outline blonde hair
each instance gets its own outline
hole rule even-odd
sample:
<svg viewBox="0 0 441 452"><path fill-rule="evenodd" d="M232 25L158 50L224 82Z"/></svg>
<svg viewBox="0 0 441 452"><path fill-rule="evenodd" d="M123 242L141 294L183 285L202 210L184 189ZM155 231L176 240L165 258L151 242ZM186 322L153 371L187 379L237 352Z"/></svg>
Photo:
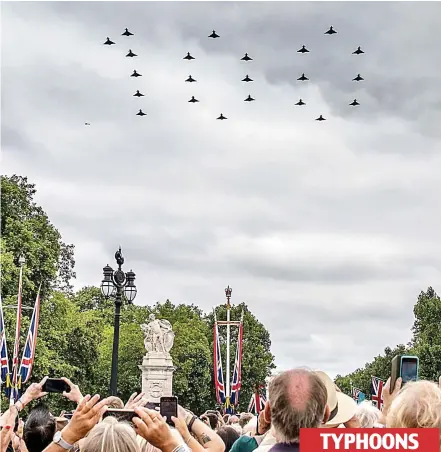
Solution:
<svg viewBox="0 0 441 452"><path fill-rule="evenodd" d="M115 396L112 396L107 398L107 405L109 409L122 409L124 408L124 404L122 400L119 398Z"/></svg>
<svg viewBox="0 0 441 452"><path fill-rule="evenodd" d="M381 412L378 408L373 405L371 401L366 400L359 404L355 413L356 417L360 423L360 428L374 428L378 422L381 416Z"/></svg>
<svg viewBox="0 0 441 452"><path fill-rule="evenodd" d="M147 440L142 437L138 435L137 438L138 443L140 448L140 452L161 452L161 450L157 448L148 442Z"/></svg>
<svg viewBox="0 0 441 452"><path fill-rule="evenodd" d="M406 383L405 387L400 391L397 397L393 402L387 416L386 423L387 427L392 428L436 428L441 429L441 390L437 384L427 381L420 381Z"/></svg>
<svg viewBox="0 0 441 452"><path fill-rule="evenodd" d="M93 428L85 440L82 448L82 452L140 452L140 448L136 439L136 435L133 429L126 423L102 422Z"/></svg>

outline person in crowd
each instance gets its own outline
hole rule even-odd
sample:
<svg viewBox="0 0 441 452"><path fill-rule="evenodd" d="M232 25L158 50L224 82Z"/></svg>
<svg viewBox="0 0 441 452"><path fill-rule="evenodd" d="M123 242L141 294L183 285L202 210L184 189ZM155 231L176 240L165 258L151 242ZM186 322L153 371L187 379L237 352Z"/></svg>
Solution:
<svg viewBox="0 0 441 452"><path fill-rule="evenodd" d="M51 443L56 431L56 421L46 406L40 405L32 409L25 424L23 438L29 452L41 452Z"/></svg>
<svg viewBox="0 0 441 452"><path fill-rule="evenodd" d="M111 396L107 398L107 405L109 409L122 409L124 408L124 404L122 400L119 398L115 396Z"/></svg>
<svg viewBox="0 0 441 452"><path fill-rule="evenodd" d="M235 415L231 416L230 416L228 421L228 425L232 425L238 423L239 423L239 417L238 417Z"/></svg>
<svg viewBox="0 0 441 452"><path fill-rule="evenodd" d="M93 428L88 436L87 436L81 449L82 452L100 452L104 451L109 452L140 452L140 448L135 431L127 424L123 422L117 422L115 419L115 422L102 422Z"/></svg>
<svg viewBox="0 0 441 452"><path fill-rule="evenodd" d="M208 419L211 429L215 431L218 429L219 425L219 419L217 415L215 413L211 412L207 412L204 416Z"/></svg>
<svg viewBox="0 0 441 452"><path fill-rule="evenodd" d="M239 435L238 431L231 426L223 426L217 430L217 433L220 437L225 445L225 452L230 452L231 449L234 443L240 438L240 433Z"/></svg>
<svg viewBox="0 0 441 452"><path fill-rule="evenodd" d="M239 418L239 424L242 429L255 417L252 413L242 413Z"/></svg>
<svg viewBox="0 0 441 452"><path fill-rule="evenodd" d="M382 426L379 423L381 415L381 411L376 407L375 407L371 401L365 400L359 404L356 409L355 416L359 422L361 428L377 428Z"/></svg>
<svg viewBox="0 0 441 452"><path fill-rule="evenodd" d="M306 369L294 369L283 372L272 379L269 386L269 400L264 411L274 429L275 437L277 442L269 451L274 452L299 451L300 428L317 428L328 421L330 411L327 405L327 394L326 387L319 375Z"/></svg>
<svg viewBox="0 0 441 452"><path fill-rule="evenodd" d="M244 425L243 430L243 434L233 445L230 452L252 452L257 449L259 445L263 440L264 436L256 436L257 424L258 419L256 416L252 415L253 416L248 423Z"/></svg>
<svg viewBox="0 0 441 452"><path fill-rule="evenodd" d="M320 427L335 428L343 425L348 428L356 428L360 427L358 420L355 416L357 405L353 399L345 394L343 394L333 381L325 372L319 371L313 372L318 376L326 388L327 398L327 406L329 411L329 415L326 422Z"/></svg>

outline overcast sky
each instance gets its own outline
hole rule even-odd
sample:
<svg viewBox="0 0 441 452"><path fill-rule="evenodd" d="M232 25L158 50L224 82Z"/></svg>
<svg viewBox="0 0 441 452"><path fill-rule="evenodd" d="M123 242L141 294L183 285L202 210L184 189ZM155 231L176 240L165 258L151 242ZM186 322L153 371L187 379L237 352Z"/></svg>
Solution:
<svg viewBox="0 0 441 452"><path fill-rule="evenodd" d="M207 311L224 301L224 287L233 286L232 303L245 301L270 332L277 365L282 369L304 365L334 374L352 371L383 351L385 346L409 341L415 298L430 285L441 292L441 204L441 54L440 49L441 3L408 2L334 3L258 3L2 2L2 173L27 175L38 187L37 199L67 242L76 244L76 287L100 284L104 264L114 264L113 254L121 243L127 268L135 270L139 292L135 303L148 304L169 298L175 303L196 303ZM323 34L331 24L339 32L333 36ZM304 72L311 80L303 83L295 80ZM247 63L240 60L246 51L254 60ZM129 47L140 56L126 59ZM193 62L182 59L188 51L196 58ZM126 26L135 36L120 36ZM348 105L355 97L361 105L355 108ZM366 54L351 55L359 45ZM221 38L207 38L214 28ZM197 104L187 103L192 95L201 101ZM311 53L296 53L303 44ZM360 72L365 82L351 81ZM247 73L255 82L241 83ZM103 46L107 36L117 44ZM131 78L134 68L144 76ZM197 83L184 82L191 73ZM132 97L137 88L146 96ZM140 107L148 116L135 116ZM249 93L257 101L244 102ZM222 112L229 120L215 120ZM321 113L328 121L314 121ZM294 106L301 97L307 105Z"/></svg>

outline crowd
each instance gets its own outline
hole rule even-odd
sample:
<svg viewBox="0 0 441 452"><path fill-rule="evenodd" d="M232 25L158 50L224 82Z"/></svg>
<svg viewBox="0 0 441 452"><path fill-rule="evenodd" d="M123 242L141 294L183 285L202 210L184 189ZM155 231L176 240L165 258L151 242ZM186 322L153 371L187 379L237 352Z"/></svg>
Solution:
<svg viewBox="0 0 441 452"><path fill-rule="evenodd" d="M397 379L394 390L390 391L390 378L383 391L384 406L382 412L367 401L357 405L352 398L342 393L326 373L299 368L281 373L271 380L269 388L269 398L264 409L258 416L248 413L222 416L218 411L208 411L199 417L179 405L177 418L172 417L170 426L157 410L147 408L148 402L143 395L134 393L126 403L115 396L100 400L100 396L82 395L79 388L68 379L64 379L71 389L62 394L77 405L72 415L62 413L56 418L42 405L37 403L30 411L25 423L18 420L24 407L45 396L43 389L44 379L39 383L33 383L18 401L2 414L0 419L1 435L1 452L62 452L68 450L86 452L195 452L287 452L299 450L300 428L436 428L441 430L441 385L427 381L409 382L401 388L401 379ZM136 415L129 420L109 416L111 408L133 410Z"/></svg>

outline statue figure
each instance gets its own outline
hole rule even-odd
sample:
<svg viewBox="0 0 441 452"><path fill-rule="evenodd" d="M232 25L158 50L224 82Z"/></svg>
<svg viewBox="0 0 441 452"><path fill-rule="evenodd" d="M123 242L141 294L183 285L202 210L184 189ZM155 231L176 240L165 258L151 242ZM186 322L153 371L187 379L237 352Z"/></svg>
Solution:
<svg viewBox="0 0 441 452"><path fill-rule="evenodd" d="M150 314L149 318L150 322L141 325L141 328L144 333L144 344L148 353L153 352L169 354L174 342L174 332L172 331L172 327L169 321L161 319L156 319L154 314Z"/></svg>

